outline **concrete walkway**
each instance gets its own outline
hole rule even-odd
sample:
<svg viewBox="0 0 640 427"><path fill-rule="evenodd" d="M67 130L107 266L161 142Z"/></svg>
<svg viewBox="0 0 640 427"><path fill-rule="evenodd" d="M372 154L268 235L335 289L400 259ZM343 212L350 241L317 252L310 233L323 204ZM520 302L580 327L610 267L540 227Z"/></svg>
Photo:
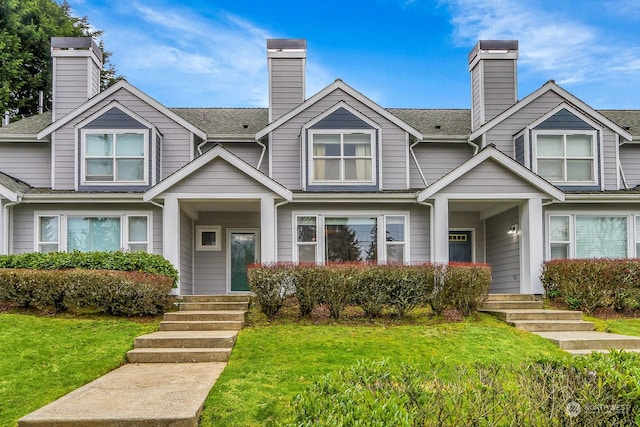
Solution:
<svg viewBox="0 0 640 427"><path fill-rule="evenodd" d="M160 426L183 427L197 426L202 408L210 390L225 367L227 362L216 362L212 363L159 363L127 364L47 405L19 420L19 427L65 426L72 427L150 427Z"/></svg>

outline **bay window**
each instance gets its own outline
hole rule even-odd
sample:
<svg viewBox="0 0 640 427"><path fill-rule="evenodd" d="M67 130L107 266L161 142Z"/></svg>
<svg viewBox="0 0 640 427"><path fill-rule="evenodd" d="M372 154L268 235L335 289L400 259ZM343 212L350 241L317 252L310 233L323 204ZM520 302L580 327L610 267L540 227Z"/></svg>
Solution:
<svg viewBox="0 0 640 427"><path fill-rule="evenodd" d="M548 259L576 258L624 258L632 255L628 242L630 233L629 215L595 215L568 214L564 215L549 215L548 226ZM638 220L636 216L635 225L635 235L638 236ZM640 246L636 243L636 256L640 254L638 250ZM637 243L640 239L636 238Z"/></svg>
<svg viewBox="0 0 640 427"><path fill-rule="evenodd" d="M151 224L150 215L145 214L127 215L114 214L96 215L81 215L73 213L56 215L40 214L36 215L37 238L36 247L39 252L66 251L70 252L76 250L81 252L126 250L131 251L149 251L150 245L150 229Z"/></svg>
<svg viewBox="0 0 640 427"><path fill-rule="evenodd" d="M323 214L319 215L295 215L294 222L296 243L295 248L294 261L301 262L323 263L330 262L361 262L402 263L407 261L407 215L342 215Z"/></svg>
<svg viewBox="0 0 640 427"><path fill-rule="evenodd" d="M148 172L146 167L147 151L147 138L146 131L132 131L122 132L102 131L98 132L90 131L83 131L82 158L82 179L84 184L121 183L148 183Z"/></svg>
<svg viewBox="0 0 640 427"><path fill-rule="evenodd" d="M538 131L534 133L535 142L534 171L544 178L553 183L574 184L579 185L596 183L596 132L566 133L561 133L546 131Z"/></svg>
<svg viewBox="0 0 640 427"><path fill-rule="evenodd" d="M375 183L375 164L374 131L347 131L341 132L312 130L310 134L309 162L311 183L326 183L333 184L356 183Z"/></svg>

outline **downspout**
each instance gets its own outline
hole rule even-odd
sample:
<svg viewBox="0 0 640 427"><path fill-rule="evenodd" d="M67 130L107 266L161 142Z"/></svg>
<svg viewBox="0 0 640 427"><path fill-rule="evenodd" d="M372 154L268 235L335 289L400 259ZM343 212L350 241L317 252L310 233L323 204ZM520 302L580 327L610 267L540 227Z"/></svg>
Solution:
<svg viewBox="0 0 640 427"><path fill-rule="evenodd" d="M202 151L202 147L208 143L206 140L199 144L198 143L197 150L199 155L201 156L203 154Z"/></svg>
<svg viewBox="0 0 640 427"><path fill-rule="evenodd" d="M427 202L423 201L417 201L417 204L425 206L428 206L430 209L429 213L430 215L430 262L433 262L434 245L434 241L433 237L434 233L434 229L435 225L433 211L434 211L434 207L432 203Z"/></svg>
<svg viewBox="0 0 640 427"><path fill-rule="evenodd" d="M10 243L9 226L9 208L15 205L20 204L22 200L22 198L20 195L17 200L18 201L8 203L4 206L3 221L2 228L3 226L3 233L5 238L3 250L3 254L9 254Z"/></svg>
<svg viewBox="0 0 640 427"><path fill-rule="evenodd" d="M466 142L475 149L473 154L474 156L478 154L479 150L479 146L470 140Z"/></svg>
<svg viewBox="0 0 640 427"><path fill-rule="evenodd" d="M262 146L262 150L256 169L260 170L261 164L263 160L267 148L266 145L261 142L257 139L256 138L256 142L261 148Z"/></svg>
<svg viewBox="0 0 640 427"><path fill-rule="evenodd" d="M277 228L278 220L278 208L289 203L289 201L285 200L283 201L275 204L274 207L274 218L275 216L274 231L275 240L274 257L277 263L278 260L278 226ZM293 252L293 247L292 250Z"/></svg>
<svg viewBox="0 0 640 427"><path fill-rule="evenodd" d="M422 180L426 188L427 186L428 188L428 184L419 164L416 156L413 150L413 146L414 148L419 142L420 141L416 141L416 142L410 145L409 150L412 157L415 163Z"/></svg>

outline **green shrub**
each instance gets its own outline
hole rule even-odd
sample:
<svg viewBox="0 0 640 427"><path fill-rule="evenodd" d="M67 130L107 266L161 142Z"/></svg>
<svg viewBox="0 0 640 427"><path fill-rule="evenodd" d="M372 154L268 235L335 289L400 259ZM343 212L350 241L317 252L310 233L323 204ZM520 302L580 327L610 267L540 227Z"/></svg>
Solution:
<svg viewBox="0 0 640 427"><path fill-rule="evenodd" d="M354 302L354 294L359 267L362 268L362 264L343 263L327 264L326 282L322 288L322 300L328 307L330 315L335 319L339 319L344 308Z"/></svg>
<svg viewBox="0 0 640 427"><path fill-rule="evenodd" d="M295 280L295 289L294 294L298 302L300 313L302 317L308 317L316 306L322 302L322 291L327 280L327 270L318 268L316 264L301 264L296 266L292 270Z"/></svg>
<svg viewBox="0 0 640 427"><path fill-rule="evenodd" d="M446 272L446 286L448 299L453 307L458 310L465 316L477 311L484 302L488 294L492 279L490 267L485 264L457 263L450 263Z"/></svg>
<svg viewBox="0 0 640 427"><path fill-rule="evenodd" d="M178 278L178 273L171 263L160 255L147 253L142 251L130 252L113 251L85 252L73 251L75 252L27 253L12 255L0 255L0 268L52 270L72 269L77 268L81 269L131 271L138 271L172 277L175 288Z"/></svg>
<svg viewBox="0 0 640 427"><path fill-rule="evenodd" d="M98 309L108 314L131 316L138 315L154 315L164 312L172 302L171 291L173 281L170 277L146 273L103 270L87 270L77 269L55 270L11 269L0 269L0 296L4 299L14 302L22 306L30 306L43 310L63 311L68 310L75 312L81 309L88 308Z"/></svg>
<svg viewBox="0 0 640 427"><path fill-rule="evenodd" d="M254 294L256 299L260 305L262 312L266 315L269 320L272 320L284 304L285 298L293 294L295 289L294 280L294 276L292 272L292 264L280 262L265 265L259 264L250 265L247 271L249 288Z"/></svg>
<svg viewBox="0 0 640 427"><path fill-rule="evenodd" d="M450 302L448 297L447 288L447 264L435 264L433 267L433 285L430 292L427 293L426 298L431 307L433 312L438 316L442 315L442 314Z"/></svg>
<svg viewBox="0 0 640 427"><path fill-rule="evenodd" d="M433 281L433 269L431 265L426 264L421 266L385 266L382 273L387 277L388 301L389 306L398 317L402 317L421 304L426 303L428 299L429 290Z"/></svg>
<svg viewBox="0 0 640 427"><path fill-rule="evenodd" d="M366 316L370 318L376 317L380 315L389 301L389 279L383 266L373 265L368 265L355 271L355 282L353 299L355 304L362 308Z"/></svg>

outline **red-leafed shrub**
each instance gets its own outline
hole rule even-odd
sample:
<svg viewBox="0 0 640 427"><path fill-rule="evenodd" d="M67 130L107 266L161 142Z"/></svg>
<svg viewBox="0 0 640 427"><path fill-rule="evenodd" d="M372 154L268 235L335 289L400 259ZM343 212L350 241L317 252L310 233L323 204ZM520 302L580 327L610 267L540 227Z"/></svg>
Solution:
<svg viewBox="0 0 640 427"><path fill-rule="evenodd" d="M541 278L546 294L550 299L564 301L573 309L579 309L589 313L598 308L613 308L617 310L634 310L640 307L640 260L636 259L565 259L544 262Z"/></svg>

